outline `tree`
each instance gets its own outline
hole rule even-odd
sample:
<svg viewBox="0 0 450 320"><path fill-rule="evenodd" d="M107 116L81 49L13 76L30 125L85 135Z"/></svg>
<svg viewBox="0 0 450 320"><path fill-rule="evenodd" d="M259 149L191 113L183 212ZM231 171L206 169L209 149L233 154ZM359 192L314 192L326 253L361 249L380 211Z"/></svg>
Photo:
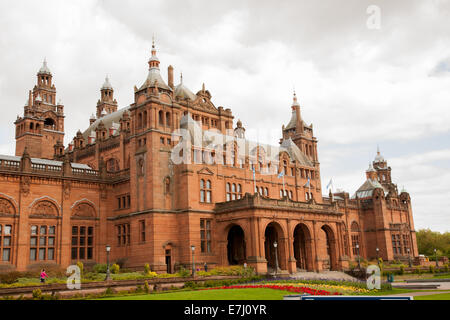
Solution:
<svg viewBox="0 0 450 320"><path fill-rule="evenodd" d="M434 249L437 249L437 255L440 256L444 255L450 258L450 232L443 233L432 231L429 229L421 229L416 232L417 243L418 245L419 254L423 254L429 257L435 257Z"/></svg>

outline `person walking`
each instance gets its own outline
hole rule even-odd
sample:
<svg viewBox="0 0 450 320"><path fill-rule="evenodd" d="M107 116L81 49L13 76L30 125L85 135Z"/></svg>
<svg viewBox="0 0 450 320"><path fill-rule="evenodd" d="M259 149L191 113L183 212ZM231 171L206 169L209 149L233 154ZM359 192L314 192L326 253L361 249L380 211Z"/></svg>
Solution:
<svg viewBox="0 0 450 320"><path fill-rule="evenodd" d="M45 283L45 278L48 278L48 276L45 272L45 268L44 270L43 268L40 274L40 281L41 283Z"/></svg>
<svg viewBox="0 0 450 320"><path fill-rule="evenodd" d="M208 267L206 261L204 264L204 271L207 272L208 271Z"/></svg>

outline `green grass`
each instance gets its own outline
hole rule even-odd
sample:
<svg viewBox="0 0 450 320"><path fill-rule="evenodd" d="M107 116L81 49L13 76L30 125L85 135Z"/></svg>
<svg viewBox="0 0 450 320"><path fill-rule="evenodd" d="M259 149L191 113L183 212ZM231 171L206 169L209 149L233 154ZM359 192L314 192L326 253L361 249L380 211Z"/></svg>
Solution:
<svg viewBox="0 0 450 320"><path fill-rule="evenodd" d="M450 300L450 293L446 293L442 294L426 295L420 296L416 296L415 295L414 300Z"/></svg>
<svg viewBox="0 0 450 320"><path fill-rule="evenodd" d="M283 296L293 294L292 292L263 288L259 288L255 289L239 289L207 290L189 291L165 293L156 293L140 295L132 295L113 297L104 298L101 300L282 300Z"/></svg>

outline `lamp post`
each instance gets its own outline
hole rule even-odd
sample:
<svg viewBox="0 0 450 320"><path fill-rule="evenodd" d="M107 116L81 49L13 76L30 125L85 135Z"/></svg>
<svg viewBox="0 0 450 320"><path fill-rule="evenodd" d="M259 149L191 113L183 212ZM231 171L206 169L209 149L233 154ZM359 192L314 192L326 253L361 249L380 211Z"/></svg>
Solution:
<svg viewBox="0 0 450 320"><path fill-rule="evenodd" d="M110 245L106 245L107 261L107 268L105 281L111 280L110 269L109 256L111 248Z"/></svg>
<svg viewBox="0 0 450 320"><path fill-rule="evenodd" d="M275 250L275 254L276 266L275 274L277 274L278 268L278 264L277 249L277 245L278 245L276 241L275 241L273 245L274 245Z"/></svg>
<svg viewBox="0 0 450 320"><path fill-rule="evenodd" d="M356 246L358 258L358 267L359 271L361 269L360 260L359 248L359 244L357 242Z"/></svg>
<svg viewBox="0 0 450 320"><path fill-rule="evenodd" d="M412 267L412 263L411 259L410 250L408 247L407 250L409 261L409 267L411 268Z"/></svg>
<svg viewBox="0 0 450 320"><path fill-rule="evenodd" d="M195 246L193 245L191 245L192 255L192 276L195 277L195 267L194 256Z"/></svg>
<svg viewBox="0 0 450 320"><path fill-rule="evenodd" d="M379 256L379 249L380 248L376 247L376 254L378 267L380 265Z"/></svg>
<svg viewBox="0 0 450 320"><path fill-rule="evenodd" d="M438 267L437 251L437 249L436 248L434 249L435 255L436 267Z"/></svg>

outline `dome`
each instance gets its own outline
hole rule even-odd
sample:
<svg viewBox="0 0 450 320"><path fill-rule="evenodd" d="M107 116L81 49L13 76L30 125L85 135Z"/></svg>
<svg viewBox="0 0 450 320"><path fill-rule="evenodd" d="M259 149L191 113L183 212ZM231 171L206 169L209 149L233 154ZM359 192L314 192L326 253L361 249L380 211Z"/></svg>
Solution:
<svg viewBox="0 0 450 320"><path fill-rule="evenodd" d="M105 81L101 89L103 90L104 89L108 89L112 90L113 89L111 84L110 84L108 76L107 78L106 76Z"/></svg>

